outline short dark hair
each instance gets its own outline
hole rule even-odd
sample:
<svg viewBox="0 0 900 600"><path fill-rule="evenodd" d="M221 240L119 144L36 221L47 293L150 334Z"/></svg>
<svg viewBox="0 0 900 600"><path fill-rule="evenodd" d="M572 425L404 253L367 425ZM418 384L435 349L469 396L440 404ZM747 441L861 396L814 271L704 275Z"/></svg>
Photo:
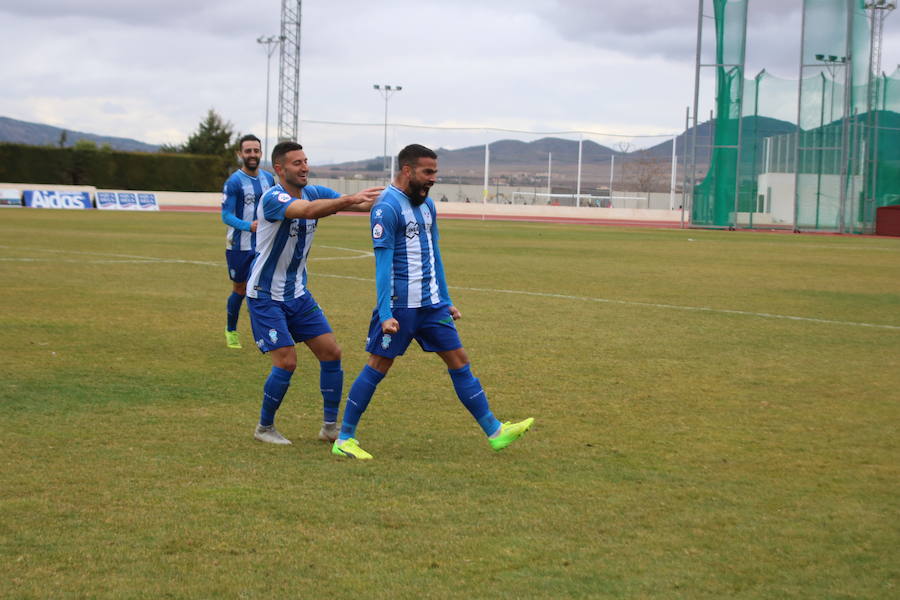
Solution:
<svg viewBox="0 0 900 600"><path fill-rule="evenodd" d="M243 136L239 139L238 148L242 149L244 142L250 141L254 141L261 144L261 140L253 134L248 134Z"/></svg>
<svg viewBox="0 0 900 600"><path fill-rule="evenodd" d="M412 167L416 166L420 158L426 158L437 159L436 153L430 149L420 144L410 144L401 150L398 156L398 164L400 168L407 165Z"/></svg>
<svg viewBox="0 0 900 600"><path fill-rule="evenodd" d="M272 151L271 159L273 164L280 162L285 155L290 152L303 149L302 145L293 141L282 141L275 145Z"/></svg>

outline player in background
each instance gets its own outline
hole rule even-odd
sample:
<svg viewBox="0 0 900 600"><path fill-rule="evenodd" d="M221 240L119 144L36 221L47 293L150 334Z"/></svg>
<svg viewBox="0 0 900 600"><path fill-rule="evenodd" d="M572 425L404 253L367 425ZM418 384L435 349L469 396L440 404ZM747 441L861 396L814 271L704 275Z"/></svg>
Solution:
<svg viewBox="0 0 900 600"><path fill-rule="evenodd" d="M320 388L323 400L323 424L318 436L322 441L333 442L338 434L337 418L343 387L343 372L341 368L341 351L326 317L307 287L307 262L318 220L342 210L368 212L383 187L367 189L352 195L342 196L330 188L308 184L308 159L300 144L288 141L277 144L272 151L272 162L280 182L264 194L257 209L256 254L248 281L248 308L254 337L260 350L271 357L272 368L264 385L260 419L254 433L256 440L277 444L292 443L275 429L274 418L284 398L297 364L296 344L303 341L320 362Z"/></svg>
<svg viewBox="0 0 900 600"><path fill-rule="evenodd" d="M425 352L435 352L445 361L456 395L483 430L494 450L501 450L523 435L531 426L535 419L529 418L517 423L500 423L491 412L487 398L479 380L473 376L467 354L463 347L454 323L462 316L450 299L439 248L435 206L428 194L437 177L437 154L423 146L414 143L401 150L398 157L399 171L392 184L380 196L371 213L371 234L375 253L377 304L372 316L366 348L371 356L351 387L345 406L342 425L338 439L332 446L332 454L350 458L371 459L372 455L361 448L355 438L356 428L378 385L391 367L396 357L403 354L414 338Z"/></svg>
<svg viewBox="0 0 900 600"><path fill-rule="evenodd" d="M221 214L223 222L227 225L226 250L226 259L229 275L233 285L232 292L227 301L227 320L225 334L227 347L241 349L241 345L237 328L238 317L246 292L246 285L255 251L255 234L257 227L255 213L258 203L264 192L274 185L274 175L259 168L261 157L261 141L252 134L241 137L239 141L239 157L243 165L229 177L224 184Z"/></svg>

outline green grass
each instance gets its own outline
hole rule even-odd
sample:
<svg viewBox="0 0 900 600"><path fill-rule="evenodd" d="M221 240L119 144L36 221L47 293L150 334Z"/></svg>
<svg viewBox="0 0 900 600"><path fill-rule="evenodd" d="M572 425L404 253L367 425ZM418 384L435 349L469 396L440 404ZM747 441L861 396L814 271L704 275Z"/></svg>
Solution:
<svg viewBox="0 0 900 600"><path fill-rule="evenodd" d="M317 364L305 349L277 422L294 446L265 447L250 438L270 361L253 348L245 308L239 322L246 348L228 351L222 335L229 284L224 267L224 229L215 214L145 214L9 209L0 211L0 336L0 596L14 598L255 598L260 597L455 598L893 598L900 591L900 239L614 228L442 220L442 251L466 349L500 419L537 418L532 433L503 453L494 453L455 397L440 359L412 349L383 381L358 434L376 460L358 464L334 458L315 437L321 419ZM347 259L369 249L365 219L343 215L320 222L309 285L324 308L344 349L345 392L366 360L362 345L374 297L372 258Z"/></svg>

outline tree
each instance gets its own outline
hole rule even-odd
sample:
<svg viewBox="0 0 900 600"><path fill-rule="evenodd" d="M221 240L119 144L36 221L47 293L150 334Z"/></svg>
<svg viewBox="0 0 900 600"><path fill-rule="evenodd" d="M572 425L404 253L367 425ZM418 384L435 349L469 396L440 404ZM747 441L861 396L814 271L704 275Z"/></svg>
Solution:
<svg viewBox="0 0 900 600"><path fill-rule="evenodd" d="M68 136L67 131L68 130L62 130L59 137L58 146L63 149L66 145Z"/></svg>
<svg viewBox="0 0 900 600"><path fill-rule="evenodd" d="M190 135L183 145L162 145L160 151L166 153L185 153L189 154L221 156L228 161L232 162L238 149L236 141L240 136L234 132L233 126L230 122L226 122L214 109L209 109L205 118L200 122L196 131Z"/></svg>
<svg viewBox="0 0 900 600"><path fill-rule="evenodd" d="M72 146L73 150L80 151L97 151L98 149L96 142L86 139L78 139Z"/></svg>

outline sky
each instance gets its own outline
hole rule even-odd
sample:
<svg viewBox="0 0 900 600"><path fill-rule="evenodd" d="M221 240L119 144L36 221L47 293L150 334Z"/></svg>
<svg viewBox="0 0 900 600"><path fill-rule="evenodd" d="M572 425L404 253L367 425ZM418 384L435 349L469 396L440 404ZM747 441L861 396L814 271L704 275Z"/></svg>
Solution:
<svg viewBox="0 0 900 600"><path fill-rule="evenodd" d="M403 87L388 100L388 154L411 142L453 149L503 139L533 140L551 134L572 139L584 138L622 150L651 146L684 129L686 108L693 103L698 0L303 0L301 21L300 136L313 165L381 156L385 142L385 100L373 87L374 83ZM265 137L267 54L257 38L280 33L280 0L157 0L151 3L128 0L0 0L4 52L0 64L0 116L104 135L127 137L150 143L182 144L211 107L239 131ZM775 77L797 79L802 0L750 0L746 74L751 76L763 68ZM890 73L900 60L900 10L886 19L882 67ZM272 57L268 135L273 141L277 133L278 53ZM708 117L714 93L710 70L704 70L699 115Z"/></svg>

